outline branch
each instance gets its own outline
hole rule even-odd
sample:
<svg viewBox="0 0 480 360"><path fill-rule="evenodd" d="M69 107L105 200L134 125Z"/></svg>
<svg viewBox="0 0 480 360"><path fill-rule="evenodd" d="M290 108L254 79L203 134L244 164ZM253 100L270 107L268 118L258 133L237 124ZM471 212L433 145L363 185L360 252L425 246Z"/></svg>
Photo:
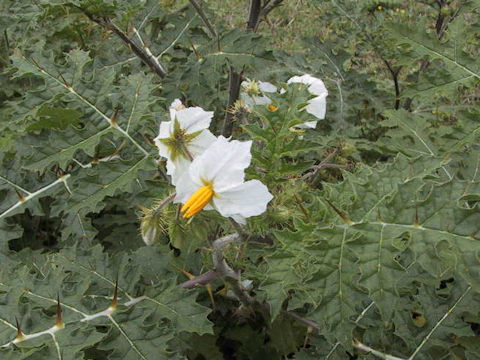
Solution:
<svg viewBox="0 0 480 360"><path fill-rule="evenodd" d="M280 6L283 1L284 0L269 0L263 7L260 13L259 19L256 29L255 27L255 32L257 29L261 19L266 18L267 15L276 7Z"/></svg>
<svg viewBox="0 0 480 360"><path fill-rule="evenodd" d="M400 105L400 91L398 79L398 74L400 71L401 67L396 70L395 71L387 60L383 60L388 69L392 77L393 83L394 81L395 93L395 104L394 106L395 110L398 110Z"/></svg>
<svg viewBox="0 0 480 360"><path fill-rule="evenodd" d="M181 284L181 287L185 289L190 289L195 287L199 285L204 285L222 276L221 275L220 273L216 271L209 271L201 275L195 277Z"/></svg>
<svg viewBox="0 0 480 360"><path fill-rule="evenodd" d="M111 31L119 37L133 52L142 62L151 68L159 77L163 79L166 75L165 71L156 58L150 53L143 49L139 46L126 35L117 25L113 23L111 19L107 18L97 18L88 13L84 9L79 8L90 20L96 23L108 31Z"/></svg>
<svg viewBox="0 0 480 360"><path fill-rule="evenodd" d="M218 37L217 33L214 28L210 21L208 19L203 9L196 1L197 0L189 0L192 5L193 5L197 12L200 16L207 27L210 33L210 34L214 39Z"/></svg>
<svg viewBox="0 0 480 360"><path fill-rule="evenodd" d="M279 6L284 0L270 0L266 2L262 7L261 0L251 0L249 14L247 24L247 30L257 31L261 20L267 16L274 8Z"/></svg>
<svg viewBox="0 0 480 360"><path fill-rule="evenodd" d="M392 355L386 354L371 348L368 346L355 339L353 344L355 348L372 354L373 355L381 359L388 360L405 360L407 359L397 357Z"/></svg>
<svg viewBox="0 0 480 360"><path fill-rule="evenodd" d="M140 35L139 31L134 27L132 29L137 37L141 43L145 51L150 59L155 63L156 67L157 68L161 70L162 73L163 71L164 76L166 75L166 71L162 65L160 63L158 59L158 57L155 57Z"/></svg>
<svg viewBox="0 0 480 360"><path fill-rule="evenodd" d="M241 85L243 78L243 72L237 73L233 67L234 66L230 66L229 77L229 95L228 102L223 125L222 135L226 137L231 137L233 130L234 114L232 111L233 106L238 99L239 98Z"/></svg>
<svg viewBox="0 0 480 360"><path fill-rule="evenodd" d="M224 257L223 248L231 244L240 242L240 236L237 234L231 234L218 239L213 242L213 251L212 258L215 269L232 287L233 291L240 301L247 307L256 303L255 299L250 296L246 290L242 287L241 282L240 274L236 272L229 266Z"/></svg>
<svg viewBox="0 0 480 360"><path fill-rule="evenodd" d="M258 26L259 21L260 17L260 13L262 9L261 2L261 0L251 0L247 24L247 30L255 31Z"/></svg>

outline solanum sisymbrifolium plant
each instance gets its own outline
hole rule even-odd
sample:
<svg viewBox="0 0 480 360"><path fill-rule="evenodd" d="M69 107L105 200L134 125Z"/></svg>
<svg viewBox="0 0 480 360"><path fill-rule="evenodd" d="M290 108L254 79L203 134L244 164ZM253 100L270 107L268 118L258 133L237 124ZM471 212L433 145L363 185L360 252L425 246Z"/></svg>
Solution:
<svg viewBox="0 0 480 360"><path fill-rule="evenodd" d="M478 64L479 12L478 1L392 2L337 0L328 2L235 0L231 1L79 1L28 0L0 2L2 33L0 41L0 272L0 359L118 360L198 359L409 360L480 360L479 278L480 220Z"/></svg>

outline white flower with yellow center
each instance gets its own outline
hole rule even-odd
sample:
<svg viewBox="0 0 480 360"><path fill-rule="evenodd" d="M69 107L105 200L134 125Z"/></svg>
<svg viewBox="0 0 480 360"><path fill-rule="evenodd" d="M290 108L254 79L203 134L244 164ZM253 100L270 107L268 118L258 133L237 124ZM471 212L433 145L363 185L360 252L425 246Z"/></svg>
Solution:
<svg viewBox="0 0 480 360"><path fill-rule="evenodd" d="M256 81L252 80L242 81L242 91L239 98L243 101L246 106L250 108L255 105L267 105L271 103L271 100L263 93L273 93L277 91L277 87L269 82Z"/></svg>
<svg viewBox="0 0 480 360"><path fill-rule="evenodd" d="M251 159L250 149L253 141L230 141L221 135L215 142L198 157L193 160L188 171L179 180L176 186L176 194L175 202L184 204L181 210L184 218L189 218L204 209L208 210L215 209L224 217L230 217L240 223L244 224L247 217L259 215L266 211L267 204L273 198L266 186L258 180L244 181L245 169L250 165Z"/></svg>
<svg viewBox="0 0 480 360"><path fill-rule="evenodd" d="M313 95L315 95L315 97L309 100L308 104L305 108L306 111L319 119L324 119L326 111L326 97L328 96L328 92L322 80L314 77L308 74L300 76L294 76L287 81L288 84L293 83L300 83L308 85L308 91ZM302 128L315 128L318 121L312 121L302 124L296 126Z"/></svg>
<svg viewBox="0 0 480 360"><path fill-rule="evenodd" d="M213 116L213 112L208 112L199 107L191 107L185 108L177 98L172 104L170 108L171 121L165 122L161 122L160 127L159 134L154 140L159 151L159 155L167 159L167 174L171 175L173 184L175 185L180 176L187 170L192 160L203 152L208 146L214 142L216 138L208 129Z"/></svg>

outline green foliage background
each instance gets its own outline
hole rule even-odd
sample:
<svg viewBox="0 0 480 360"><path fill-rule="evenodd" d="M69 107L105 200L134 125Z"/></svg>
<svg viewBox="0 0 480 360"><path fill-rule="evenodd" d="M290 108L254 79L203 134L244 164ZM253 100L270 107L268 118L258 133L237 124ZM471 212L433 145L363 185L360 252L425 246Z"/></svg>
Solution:
<svg viewBox="0 0 480 360"><path fill-rule="evenodd" d="M62 0L0 1L0 81L0 340L1 359L285 359L480 359L480 211L479 0L412 1L291 0L272 10L257 32L245 30L248 1L205 1L201 4L219 36L213 38L196 10L187 1ZM145 247L139 232L141 209L152 208L174 191L165 174L165 165L153 145L160 121L168 120L168 106L175 97L216 113L211 132L220 135L227 102L229 67L243 71L245 77L284 84L290 76L309 73L324 80L329 92L326 117L315 129L300 133L294 126L313 118L298 109L310 98L305 88L290 85L286 93L273 95L276 112L257 106L252 113L235 112L234 139L254 139L253 163L246 175L263 181L274 196L267 213L249 220L245 230L250 240L225 251L227 262L253 285L250 291L257 306L241 304L221 278L211 282L214 304L205 286L187 290L180 285L188 279L178 268L197 276L213 269L210 246L215 239L235 231L231 223L213 212L202 212L188 223L179 218L176 204L154 214L153 220L160 230L153 247ZM109 20L141 47L133 25L166 72L164 79L150 70L115 33L100 25ZM64 328L54 328L59 297ZM20 327L24 341L14 341Z"/></svg>

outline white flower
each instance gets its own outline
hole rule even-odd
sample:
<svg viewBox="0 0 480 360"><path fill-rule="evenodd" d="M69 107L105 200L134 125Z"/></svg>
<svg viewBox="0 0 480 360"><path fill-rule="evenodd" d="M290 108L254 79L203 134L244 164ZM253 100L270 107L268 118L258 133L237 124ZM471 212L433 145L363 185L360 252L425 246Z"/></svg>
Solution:
<svg viewBox="0 0 480 360"><path fill-rule="evenodd" d="M326 111L326 97L328 96L328 92L323 82L323 81L308 74L300 76L294 76L287 81L288 84L293 83L300 83L304 84L309 85L308 90L311 94L316 96L308 101L308 104L305 108L306 111L319 119L324 119ZM311 121L303 124L298 125L298 127L303 128L315 128L318 121Z"/></svg>
<svg viewBox="0 0 480 360"><path fill-rule="evenodd" d="M184 218L190 218L204 208L207 210L216 209L222 216L231 217L238 222L244 224L246 217L259 215L265 211L268 203L272 198L266 186L258 180L244 181L244 170L250 165L251 159L250 149L253 141L240 142L235 140L231 141L220 135L214 143L192 162L188 171L179 180L176 187L177 194L174 202L184 204L181 210Z"/></svg>
<svg viewBox="0 0 480 360"><path fill-rule="evenodd" d="M185 107L181 101L181 100L177 98L171 104L169 108L170 116L171 120L173 121L175 118L175 113L179 111L185 109Z"/></svg>
<svg viewBox="0 0 480 360"><path fill-rule="evenodd" d="M191 107L185 108L177 98L172 104L170 108L171 121L167 122L161 122L160 127L159 134L154 140L159 152L160 156L167 158L167 174L171 175L173 184L175 185L180 176L187 170L192 160L203 152L216 138L208 129L213 116L213 112L208 112L199 107Z"/></svg>
<svg viewBox="0 0 480 360"><path fill-rule="evenodd" d="M240 99L244 102L247 107L251 107L255 105L267 105L271 103L270 99L263 94L266 93L272 93L277 91L277 87L269 82L255 81L252 80L242 81L242 91L240 95Z"/></svg>

